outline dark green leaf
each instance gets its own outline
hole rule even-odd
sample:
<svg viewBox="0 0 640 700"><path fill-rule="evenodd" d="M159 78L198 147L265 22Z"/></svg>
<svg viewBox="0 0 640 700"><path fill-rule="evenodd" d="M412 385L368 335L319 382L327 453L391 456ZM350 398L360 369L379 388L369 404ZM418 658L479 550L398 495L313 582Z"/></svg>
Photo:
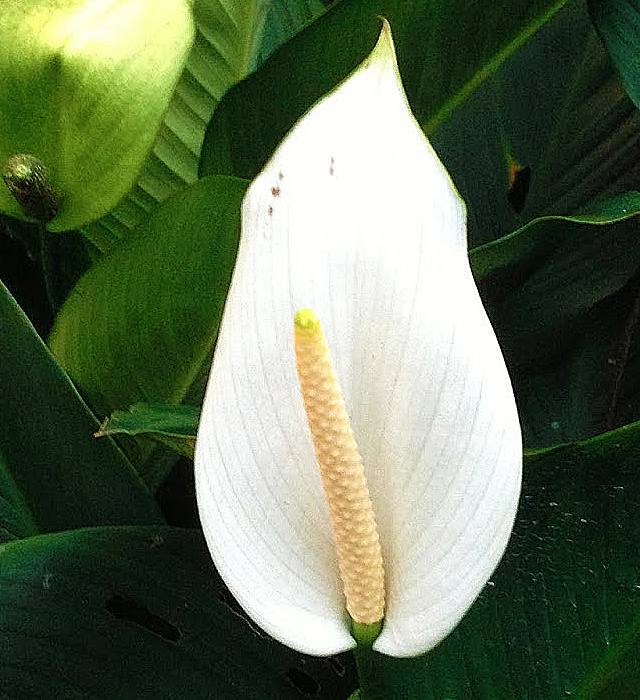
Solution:
<svg viewBox="0 0 640 700"><path fill-rule="evenodd" d="M268 639L243 618L217 576L200 532L166 527L112 527L87 529L32 538L0 545L0 699L5 700L85 700L89 698L111 700L205 700L264 700L268 698L333 700L347 696L354 679L341 678L327 660L305 658Z"/></svg>
<svg viewBox="0 0 640 700"><path fill-rule="evenodd" d="M549 216L538 218L512 233L493 242L475 248L470 251L470 259L476 280L482 285L501 288L505 296L511 295L518 284L532 270L539 270L542 265L552 262L565 266L558 262L559 254L588 245L593 255L582 254L585 263L596 267L602 265L601 260L591 260L590 258L608 257L602 246L608 240L615 249L608 255L625 254L618 248L622 245L620 232L626 228L616 229L617 237L612 234L611 224L631 224L634 231L636 217L640 214L640 193L632 191L607 201L589 211L571 216ZM619 289L619 282L612 282L612 289ZM562 285L564 281L558 281L558 285ZM577 258L579 253L572 252Z"/></svg>
<svg viewBox="0 0 640 700"><path fill-rule="evenodd" d="M609 418L617 359L625 348L617 350L614 343L624 334L628 315L634 308L634 287L630 286L640 265L640 194L628 193L609 202L595 213L572 217L545 217L534 221L510 235L471 251L470 260L484 301L508 362L518 401L526 446L538 446L587 437L640 415L640 405L635 397L631 406L619 415Z"/></svg>
<svg viewBox="0 0 640 700"><path fill-rule="evenodd" d="M0 284L0 414L0 502L6 501L16 506L14 526L1 524L19 537L36 530L44 532L101 524L140 524L161 522L159 510L129 462L110 439L96 440L92 435L99 425L78 395L70 380L57 364L5 287Z"/></svg>
<svg viewBox="0 0 640 700"><path fill-rule="evenodd" d="M229 90L215 112L207 130L201 158L200 174L225 173L251 178L255 176L284 135L312 104L334 87L370 53L380 30L380 14L389 19L396 44L398 60L404 85L417 118L428 133L432 130L519 45L524 41L564 4L563 0L538 0L529 3L495 2L490 5L464 2L464 0L408 3L403 0L343 0L271 56L257 72Z"/></svg>
<svg viewBox="0 0 640 700"><path fill-rule="evenodd" d="M592 19L610 54L616 67L620 73L626 89L636 106L640 106L640 2L636 0L588 0L589 9Z"/></svg>

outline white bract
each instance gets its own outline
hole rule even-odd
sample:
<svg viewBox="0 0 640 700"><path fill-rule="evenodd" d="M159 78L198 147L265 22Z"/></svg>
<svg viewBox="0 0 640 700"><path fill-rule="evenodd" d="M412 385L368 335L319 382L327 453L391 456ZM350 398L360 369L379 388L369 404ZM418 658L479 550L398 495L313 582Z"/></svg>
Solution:
<svg viewBox="0 0 640 700"><path fill-rule="evenodd" d="M387 590L384 625L373 649L393 656L417 656L435 645L454 628L486 583L505 549L515 516L521 481L521 439L513 392L498 344L480 300L467 262L465 206L410 111L400 80L387 23L372 54L351 76L296 124L251 186L244 202L241 242L204 403L196 451L197 496L204 533L221 577L250 617L275 638L297 650L314 655L331 655L353 647L327 507L297 380L293 340L293 318L298 309L311 307L320 318L364 465L380 536Z"/></svg>

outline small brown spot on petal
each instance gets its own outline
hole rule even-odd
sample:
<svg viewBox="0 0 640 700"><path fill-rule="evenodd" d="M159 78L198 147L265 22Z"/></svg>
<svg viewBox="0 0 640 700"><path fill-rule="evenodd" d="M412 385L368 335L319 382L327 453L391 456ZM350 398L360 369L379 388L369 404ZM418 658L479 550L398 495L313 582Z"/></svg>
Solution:
<svg viewBox="0 0 640 700"><path fill-rule="evenodd" d="M274 207L270 206L268 208L268 215L271 216L272 216L273 212L273 208Z"/></svg>
<svg viewBox="0 0 640 700"><path fill-rule="evenodd" d="M278 187L272 187L271 190L272 196L276 197L280 195L280 188Z"/></svg>
<svg viewBox="0 0 640 700"><path fill-rule="evenodd" d="M278 175L279 180L283 180L284 176L282 172L280 171Z"/></svg>
<svg viewBox="0 0 640 700"><path fill-rule="evenodd" d="M332 175L334 174L334 157L331 157L330 163L329 174Z"/></svg>

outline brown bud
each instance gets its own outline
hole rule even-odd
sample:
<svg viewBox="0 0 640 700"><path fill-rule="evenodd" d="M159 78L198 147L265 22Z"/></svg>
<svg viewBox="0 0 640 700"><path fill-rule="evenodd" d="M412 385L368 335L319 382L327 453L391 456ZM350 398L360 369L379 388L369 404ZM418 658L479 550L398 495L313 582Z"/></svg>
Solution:
<svg viewBox="0 0 640 700"><path fill-rule="evenodd" d="M27 217L45 223L51 221L56 215L60 208L61 200L53 188L45 165L35 156L28 154L15 154L5 162L3 169L3 178L7 187L15 199L20 205Z"/></svg>

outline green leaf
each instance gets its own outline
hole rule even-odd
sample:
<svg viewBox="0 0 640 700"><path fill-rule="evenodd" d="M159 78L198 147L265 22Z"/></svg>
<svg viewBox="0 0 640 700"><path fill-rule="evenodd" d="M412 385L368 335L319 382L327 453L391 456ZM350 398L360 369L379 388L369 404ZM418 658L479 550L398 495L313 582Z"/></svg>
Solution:
<svg viewBox="0 0 640 700"><path fill-rule="evenodd" d="M160 130L135 187L109 214L85 229L85 234L104 252L113 248L144 220L171 194L196 181L200 155L206 127L214 110L227 89L243 78L254 68L259 57L271 51L321 10L321 4L312 0L280 0L274 8L269 0L237 0L231 3L220 0L194 0L193 11L197 30L194 44L163 120ZM263 28L267 34L263 43Z"/></svg>
<svg viewBox="0 0 640 700"><path fill-rule="evenodd" d="M631 629L610 649L592 675L581 687L577 693L578 697L584 700L608 700L613 697L617 700L633 700L640 696L640 618L637 617Z"/></svg>
<svg viewBox="0 0 640 700"><path fill-rule="evenodd" d="M432 130L519 45L524 41L564 4L563 0L538 0L526 4L502 1L488 5L464 2L424 2L408 3L403 0L343 0L272 55L257 72L229 90L215 112L207 130L200 166L201 174L223 173L253 178L284 135L312 104L334 87L371 51L380 30L380 15L384 15L390 22L396 45L399 65L405 89L418 120L428 133ZM252 139L237 137L249 133Z"/></svg>
<svg viewBox="0 0 640 700"><path fill-rule="evenodd" d="M616 381L616 361L624 355L625 345L616 351L615 341L623 337L634 306L634 288L630 286L640 264L640 194L628 193L609 202L594 213L571 217L542 217L510 235L470 251L470 260L482 296L506 357L518 401L525 444L531 447L552 444L589 436L628 421L640 414L638 396L620 414L611 393Z"/></svg>
<svg viewBox="0 0 640 700"><path fill-rule="evenodd" d="M166 201L130 240L100 259L79 282L60 311L49 341L52 351L96 411L103 415L115 410L123 410L135 403L198 403L202 397L236 254L240 229L240 204L248 183L234 178L215 177L203 179Z"/></svg>
<svg viewBox="0 0 640 700"><path fill-rule="evenodd" d="M4 286L0 284L0 409L0 514L0 525L17 537L37 532L46 532L93 525L120 524L148 524L161 522L159 510L127 459L110 439L98 441L92 435L99 425L78 395L70 380L57 364Z"/></svg>
<svg viewBox="0 0 640 700"><path fill-rule="evenodd" d="M588 0L589 11L593 21L605 44L621 76L627 92L636 105L640 107L640 0Z"/></svg>
<svg viewBox="0 0 640 700"><path fill-rule="evenodd" d="M200 417L200 407L185 405L157 405L138 403L130 407L128 411L115 411L103 422L95 436L99 437L118 434L137 435L146 435L172 447L182 455L193 458L195 446L195 438Z"/></svg>
<svg viewBox="0 0 640 700"><path fill-rule="evenodd" d="M5 700L77 700L89 698L111 700L174 700L178 698L232 700L264 700L268 698L333 700L348 695L344 681L325 660L302 657L267 638L247 623L218 579L200 532L168 527L108 527L86 529L10 542L0 547L0 699Z"/></svg>

